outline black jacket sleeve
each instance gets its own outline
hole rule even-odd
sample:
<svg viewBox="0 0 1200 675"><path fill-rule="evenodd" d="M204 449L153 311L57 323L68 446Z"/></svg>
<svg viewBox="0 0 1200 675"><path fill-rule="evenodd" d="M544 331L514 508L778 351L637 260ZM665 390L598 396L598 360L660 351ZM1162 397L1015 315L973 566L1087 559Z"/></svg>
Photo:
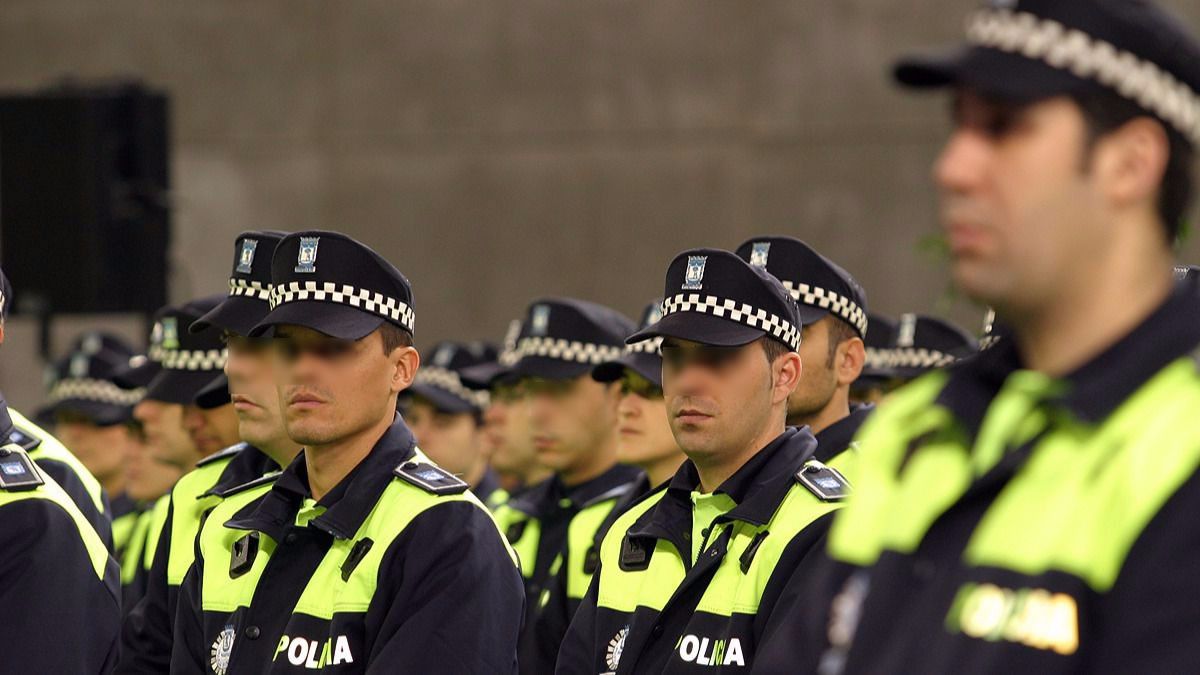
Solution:
<svg viewBox="0 0 1200 675"><path fill-rule="evenodd" d="M117 656L117 636L120 620L119 593L119 570L110 556L106 562L103 580L97 574L75 522L62 507L52 501L26 498L0 508L0 626L7 646L1 669L6 672L23 673L89 674L110 672ZM69 638L64 640L64 630L68 631Z"/></svg>
<svg viewBox="0 0 1200 675"><path fill-rule="evenodd" d="M207 647L204 643L203 618L201 600L202 594L203 560L198 556L185 578L179 590L177 607L174 619L173 634L170 656L170 673L174 675L201 674L206 672L205 660Z"/></svg>
<svg viewBox="0 0 1200 675"><path fill-rule="evenodd" d="M593 663L596 652L596 620L598 589L601 573L599 566L592 578L587 591L572 619L559 648L555 671L556 675L591 675L596 672Z"/></svg>
<svg viewBox="0 0 1200 675"><path fill-rule="evenodd" d="M1083 672L1102 673L1167 673L1200 672L1200 577L1195 564L1200 556L1200 472L1197 472L1168 500L1135 541L1112 589L1100 598L1095 616L1080 616L1080 636L1087 651Z"/></svg>
<svg viewBox="0 0 1200 675"><path fill-rule="evenodd" d="M367 634L376 638L368 646L368 672L454 673L491 675L515 672L517 640L524 608L523 586L519 573L491 517L471 501L451 501L433 506L415 518L394 542L381 563L380 582L368 614Z"/></svg>
<svg viewBox="0 0 1200 675"><path fill-rule="evenodd" d="M144 594L133 608L127 608L121 631L121 654L116 673L123 675L131 675L139 673L166 673L170 668L173 625L178 596L178 588L169 587L167 581L167 568L171 546L171 535L173 519L173 502L168 508L168 514L152 560L152 565L146 579Z"/></svg>

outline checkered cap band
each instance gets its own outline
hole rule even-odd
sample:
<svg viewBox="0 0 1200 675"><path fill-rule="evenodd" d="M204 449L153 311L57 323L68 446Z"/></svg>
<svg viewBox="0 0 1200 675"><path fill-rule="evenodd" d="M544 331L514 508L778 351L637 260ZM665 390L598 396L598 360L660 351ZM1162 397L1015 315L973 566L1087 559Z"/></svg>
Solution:
<svg viewBox="0 0 1200 675"><path fill-rule="evenodd" d="M1155 64L1080 31L1030 13L1007 10L983 10L972 15L968 20L967 39L969 43L1036 60L1058 70L1067 71L1082 79L1093 81L1110 88L1122 96L1153 112L1176 129L1194 144L1200 145L1200 94Z"/></svg>
<svg viewBox="0 0 1200 675"><path fill-rule="evenodd" d="M950 365L955 362L958 358L940 351L923 348L911 348L893 348L887 361L887 365L896 368L938 368Z"/></svg>
<svg viewBox="0 0 1200 675"><path fill-rule="evenodd" d="M868 318L866 313L855 301L828 290L806 284L798 284L784 279L783 284L796 301L803 304L827 310L856 329L860 336L865 336L868 328Z"/></svg>
<svg viewBox="0 0 1200 675"><path fill-rule="evenodd" d="M534 356L595 365L604 362L618 359L623 354L623 347L597 344L546 337L525 337L518 342L516 350L519 358Z"/></svg>
<svg viewBox="0 0 1200 675"><path fill-rule="evenodd" d="M631 345L627 345L625 349L626 354L652 354L657 356L661 356L661 346L663 341L663 337L657 337L638 342Z"/></svg>
<svg viewBox="0 0 1200 675"><path fill-rule="evenodd" d="M421 366L418 371L413 383L437 388L447 392L465 401L478 408L486 408L489 403L489 393L485 391L474 391L464 386L459 375L451 370L435 366Z"/></svg>
<svg viewBox="0 0 1200 675"><path fill-rule="evenodd" d="M272 310L281 305L297 301L322 301L342 304L367 312L372 313L398 323L410 332L414 331L414 311L409 305L395 298L389 297L377 292L358 288L349 285L330 282L305 281L288 283L274 286L270 291L270 306Z"/></svg>
<svg viewBox="0 0 1200 675"><path fill-rule="evenodd" d="M192 371L218 371L224 368L227 354L227 350L177 350L163 349L161 365L166 369Z"/></svg>
<svg viewBox="0 0 1200 675"><path fill-rule="evenodd" d="M890 365L891 358L891 350L869 347L865 350L864 368L882 369Z"/></svg>
<svg viewBox="0 0 1200 675"><path fill-rule="evenodd" d="M144 390L140 389L126 390L109 381L87 378L65 378L53 384L48 395L48 401L53 404L66 400L85 400L121 406L133 406L141 400Z"/></svg>
<svg viewBox="0 0 1200 675"><path fill-rule="evenodd" d="M752 328L764 331L782 342L794 351L799 349L801 342L801 332L799 328L788 321L772 313L735 300L700 294L679 294L663 301L663 316L684 312L692 312L705 314L741 323Z"/></svg>
<svg viewBox="0 0 1200 675"><path fill-rule="evenodd" d="M235 278L231 278L229 295L249 297L268 302L270 301L270 285L257 281L250 281L243 279Z"/></svg>

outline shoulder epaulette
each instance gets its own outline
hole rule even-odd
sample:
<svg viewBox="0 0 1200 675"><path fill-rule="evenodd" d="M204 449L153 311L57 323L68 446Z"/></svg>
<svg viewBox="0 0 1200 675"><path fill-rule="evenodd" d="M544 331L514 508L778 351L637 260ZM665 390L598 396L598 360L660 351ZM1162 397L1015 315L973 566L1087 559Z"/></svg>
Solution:
<svg viewBox="0 0 1200 675"><path fill-rule="evenodd" d="M244 442L240 442L217 452L202 459L196 462L196 467L202 467L216 462L225 459L231 458L249 446Z"/></svg>
<svg viewBox="0 0 1200 675"><path fill-rule="evenodd" d="M396 476L415 486L437 495L450 495L463 493L469 488L468 484L456 476L434 465L410 460L403 463L396 467L393 472Z"/></svg>
<svg viewBox="0 0 1200 675"><path fill-rule="evenodd" d="M215 494L223 499L233 495L253 488L258 486L272 483L281 475L282 471L275 471L247 482L230 487L213 494Z"/></svg>
<svg viewBox="0 0 1200 675"><path fill-rule="evenodd" d="M9 442L13 443L19 446L28 453L38 447L42 442L41 438L30 430L14 426L9 436Z"/></svg>
<svg viewBox="0 0 1200 675"><path fill-rule="evenodd" d="M10 443L0 447L0 490L9 491L22 491L34 489L46 483L25 450L18 445Z"/></svg>
<svg viewBox="0 0 1200 675"><path fill-rule="evenodd" d="M809 460L795 475L796 481L808 489L819 499L826 502L841 501L849 497L852 491L852 487L848 480L838 471L817 460Z"/></svg>

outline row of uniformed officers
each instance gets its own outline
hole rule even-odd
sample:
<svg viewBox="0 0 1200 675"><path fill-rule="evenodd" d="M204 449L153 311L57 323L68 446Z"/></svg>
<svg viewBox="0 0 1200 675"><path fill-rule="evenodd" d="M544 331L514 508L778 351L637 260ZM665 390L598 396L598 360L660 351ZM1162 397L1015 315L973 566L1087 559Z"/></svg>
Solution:
<svg viewBox="0 0 1200 675"><path fill-rule="evenodd" d="M981 341L944 321L906 314L895 323L868 313L865 291L848 272L795 237L756 236L733 250L690 248L669 262L662 291L636 324L604 305L560 296L534 300L497 350L484 343L441 342L423 356L414 347L414 302L409 279L371 248L337 232L245 232L236 239L228 293L159 310L144 356L110 335L85 334L56 366L39 424L0 404L0 586L8 648L0 673L629 673L710 671L775 673L986 672L1188 672L1200 665L1195 565L1200 559L1200 433L1192 420L1200 398L1200 291L1190 269L1172 269L1172 245L1193 190L1190 161L1200 134L1200 46L1181 24L1152 5L1118 0L994 2L970 18L967 48L947 57L906 59L895 71L901 83L955 89L955 129L935 169L955 281L968 296L997 310ZM13 298L3 280L0 317Z"/></svg>

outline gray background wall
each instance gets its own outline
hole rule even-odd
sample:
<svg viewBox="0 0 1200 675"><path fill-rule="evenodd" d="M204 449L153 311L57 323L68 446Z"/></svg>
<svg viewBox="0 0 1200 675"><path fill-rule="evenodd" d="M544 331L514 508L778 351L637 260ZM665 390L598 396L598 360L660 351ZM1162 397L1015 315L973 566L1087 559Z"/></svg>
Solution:
<svg viewBox="0 0 1200 675"><path fill-rule="evenodd" d="M568 294L603 301L633 315L660 289L665 264L680 249L698 245L729 247L756 233L787 233L804 238L850 269L866 286L874 310L940 312L975 329L980 310L949 298L942 262L918 249L922 238L936 231L929 169L947 129L944 98L902 95L886 80L887 63L902 50L956 40L970 3L947 0L634 1L282 0L175 2L124 0L4 0L0 5L0 89L33 88L61 78L139 77L173 94L174 299L224 290L235 235L244 229L337 229L367 241L407 273L415 285L419 345L447 336L500 338L506 323L537 295ZM41 385L32 327L15 319L0 362L0 387L21 406L36 403ZM83 320L59 322L54 345L60 350ZM1200 5L1176 0L1168 3L1200 27ZM1199 259L1195 242L1182 255ZM127 319L118 328L138 332Z"/></svg>

